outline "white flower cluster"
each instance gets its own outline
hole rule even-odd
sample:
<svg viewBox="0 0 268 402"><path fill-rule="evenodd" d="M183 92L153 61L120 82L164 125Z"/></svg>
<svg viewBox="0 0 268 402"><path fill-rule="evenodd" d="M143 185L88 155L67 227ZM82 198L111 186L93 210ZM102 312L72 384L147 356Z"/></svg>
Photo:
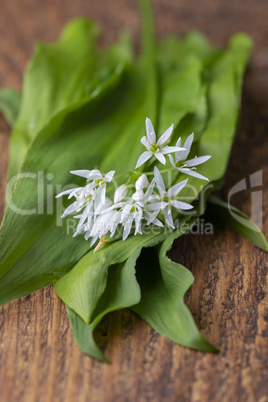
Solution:
<svg viewBox="0 0 268 402"><path fill-rule="evenodd" d="M110 171L104 177L99 170L81 170L71 171L72 174L83 177L88 180L86 186L67 190L57 195L57 198L67 194L69 199L74 197L75 201L64 211L62 218L74 213L79 213L73 217L78 219L77 229L74 235L83 234L86 240L92 238L92 245L108 233L112 238L119 227L122 231L122 239L126 240L132 232L142 234L143 225L155 225L163 227L164 223L174 229L172 210L188 210L194 207L189 204L178 200L177 197L181 190L187 185L188 178L166 189L162 176L158 168L154 166L153 179L149 182L146 174L135 173L138 178L132 185L123 184L114 191L113 200L107 196L107 184L113 182L115 171ZM136 169L153 157L163 164L167 163L164 155L168 155L173 169L185 174L205 180L209 180L195 171L195 167L208 160L211 156L202 156L187 160L195 134L188 136L183 147L181 147L181 139L178 140L176 146L168 146L167 143L173 131L173 125L167 129L157 142L155 132L151 120L146 118L146 130L147 136L142 138L141 143L148 149L138 158ZM175 158L170 154L175 152Z"/></svg>

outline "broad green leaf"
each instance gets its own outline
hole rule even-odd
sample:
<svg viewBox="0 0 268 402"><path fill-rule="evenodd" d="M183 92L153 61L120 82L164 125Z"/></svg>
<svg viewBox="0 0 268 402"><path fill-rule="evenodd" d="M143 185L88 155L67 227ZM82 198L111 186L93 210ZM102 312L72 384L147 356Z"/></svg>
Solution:
<svg viewBox="0 0 268 402"><path fill-rule="evenodd" d="M111 243L94 253L93 250L86 254L74 267L71 271L56 282L55 287L58 296L88 324L92 321L92 316L98 302L106 287L107 282L108 268L112 265L121 263L128 259L134 252L142 247L147 247L153 243L161 242L166 235L165 233L159 234L159 229L155 235L154 231L147 235L140 235L132 236L123 242L122 240Z"/></svg>
<svg viewBox="0 0 268 402"><path fill-rule="evenodd" d="M239 111L238 105L240 104L242 78L251 46L251 41L247 36L241 34L233 37L228 48L225 52L220 52L210 47L202 37L194 33L188 36L184 42L180 42L173 38L167 39L166 48L164 42L163 54L168 56L166 62L160 59L165 76L169 76L170 71L174 71L183 64L182 60L198 55L199 63L203 63L204 67L200 71L199 81L205 84L199 88L199 101L195 107L195 113L183 116L173 134L173 139L181 136L184 141L191 132L195 132L195 145L192 151L190 157L197 155L212 155L211 159L203 165L198 167L198 172L209 178L210 182L217 181L224 176L233 142ZM198 179L190 178L190 186L182 192L186 202L192 202L207 183ZM177 180L174 172L172 178L173 183L188 176L179 175ZM205 89L207 93L207 101L205 101ZM174 58L174 54L179 55L178 59ZM168 117L168 112L163 115ZM177 96L173 92L173 97Z"/></svg>
<svg viewBox="0 0 268 402"><path fill-rule="evenodd" d="M193 113L189 113L182 118L175 130L173 137L177 138L180 137L182 138L182 142L184 143L187 137L192 133L194 133L194 143L199 141L204 131L207 122L208 116L207 100L206 98L205 89L203 86L203 90L201 89L198 103Z"/></svg>
<svg viewBox="0 0 268 402"><path fill-rule="evenodd" d="M12 201L7 208L0 232L1 239L0 276L2 276L12 267L11 272L1 279L0 288L0 304L50 283L62 274L79 260L89 248L89 243L82 238L74 239L67 233L65 224L66 220L57 219L56 212L59 216L62 210L56 210L57 205L62 208L55 200L51 207L52 215L47 212L48 207L46 196L39 214L22 215L13 210L14 205L22 210L28 210L37 209L38 192L37 179L27 178L22 178L16 183L12 197ZM126 101L122 96L118 97L116 106L114 101L111 108L111 100L115 94L128 94L128 79L121 83L116 91L112 91L118 84L120 77L117 73L96 97L83 101L66 111L59 113L36 139L30 149L20 175L29 172L33 173L44 172L44 184L52 184L54 195L60 191L63 186L70 182L70 170L88 166L93 167L100 163L101 159L105 154L106 148L112 145L114 137L121 131L125 129L125 114L120 112L125 108L129 109L129 102L135 101L132 97ZM53 174L53 179L47 182L46 178L48 173ZM112 127L111 120L112 119L117 122ZM114 114L117 106L117 118ZM85 147L85 137L87 141Z"/></svg>
<svg viewBox="0 0 268 402"><path fill-rule="evenodd" d="M144 96L142 77L134 71L131 75L132 79L125 78L115 92L106 97L98 96L92 100L80 103L57 115L39 134L29 151L22 172L39 172L52 173L54 177L50 184L59 184L66 185L70 180L69 170L82 168L99 166L104 172L114 168L120 172L132 170L142 147L139 141L144 132L145 107L142 101ZM0 272L1 277L13 266L11 270L1 281L1 303L30 292L55 280L71 268L89 249L88 243L82 238L74 240L66 234L66 227L55 227L56 216L38 215L19 216L8 208L1 231ZM36 182L29 178L19 180L13 195L13 199L16 205L23 209L31 210L36 207L37 193ZM222 94L212 79L213 94L216 99L221 98ZM211 112L212 119L220 113L220 101L218 110L217 108ZM58 246L51 255L48 249L56 242ZM195 185L198 190L202 190L202 185L199 180ZM217 154L216 153L214 168L217 172ZM32 255L36 256L36 263L32 263ZM218 148L214 151L220 153L222 149ZM210 129L210 134L213 141L213 133ZM87 138L87 149L85 145L85 138ZM228 77L231 75L229 65ZM230 84L230 94L233 88ZM104 151L109 148L108 154ZM214 80L218 79L216 74Z"/></svg>
<svg viewBox="0 0 268 402"><path fill-rule="evenodd" d="M248 61L249 55L253 45L252 39L248 35L241 33L234 36L230 39L230 46L233 56L236 61L234 64L234 80L236 88L237 96L237 106L239 110L241 105L240 99L241 97L241 92L243 81L243 77Z"/></svg>
<svg viewBox="0 0 268 402"><path fill-rule="evenodd" d="M139 141L144 132L144 122L146 115L146 79L140 67L133 67L125 73L121 83L119 83L121 75L118 70L104 78L103 83L98 89L99 94L94 93L83 100L72 105L55 115L39 133L29 149L21 174L44 172L45 184L52 184L54 193L61 191L54 186L66 185L71 179L68 170L99 167L104 171L116 169L118 173L132 170L142 149ZM72 239L71 234L67 235L65 223L61 226L56 225L55 201L51 207L52 212L47 212L48 205L46 199L40 213L29 215L18 215L9 205L0 233L1 238L0 293L0 304L31 292L56 280L70 270L89 250L89 244L82 238ZM37 207L38 192L36 181L29 177L18 180L12 198L15 205L22 209L32 210ZM53 175L52 180L46 179L48 173ZM83 183L77 179L76 184Z"/></svg>
<svg viewBox="0 0 268 402"><path fill-rule="evenodd" d="M10 156L9 177L15 175L19 170L27 151L29 145L43 126L49 122L50 118L56 115L59 111L89 95L94 91L98 91L100 86L111 74L118 64L124 64L132 59L131 44L124 36L120 42L101 52L96 50L96 40L100 31L94 22L80 18L73 21L65 28L58 42L49 45L39 44L25 75L21 109L10 142Z"/></svg>
<svg viewBox="0 0 268 402"><path fill-rule="evenodd" d="M110 70L119 64L129 64L134 61L133 46L132 37L129 32L126 31L121 33L117 42L104 49L97 49L97 54L96 61L97 65L96 70L96 78L100 78L106 74L110 74Z"/></svg>
<svg viewBox="0 0 268 402"><path fill-rule="evenodd" d="M9 88L5 88L7 89L1 89L0 92L0 113L3 113L8 123L12 126L14 125L18 115L21 103L21 94L16 90Z"/></svg>
<svg viewBox="0 0 268 402"><path fill-rule="evenodd" d="M215 227L219 228L223 228L232 230L238 233L244 237L257 247L267 252L268 252L268 243L264 235L255 223L248 217L236 208L228 204L214 196L210 195L207 201L206 219L211 222L212 222Z"/></svg>
<svg viewBox="0 0 268 402"><path fill-rule="evenodd" d="M99 124L100 112L96 113L101 102L103 102L102 114L110 115L110 102L111 90L118 84L121 74L116 74L102 89L97 97L90 96L84 101L79 102L74 106L60 113L46 126L33 143L28 153L18 180L15 184L11 202L8 206L1 226L0 237L2 242L11 243L6 249L2 244L2 248L5 260L9 254L16 250L14 258L18 259L21 255L18 245L23 238L25 243L29 242L35 232L44 226L47 227L55 217L55 212L50 216L46 213L47 200L44 200L44 211L37 211L38 197L38 190L37 181L30 177L24 177L28 172L32 174L40 172L53 174L52 185L66 185L70 179L70 169L62 169L69 160L75 167L81 167L81 163L87 165L89 160L94 167L105 152L102 148L102 144L109 139L110 134L95 132L95 126ZM85 145L85 136L94 126L94 132L87 139L87 149ZM12 240L9 233L17 227L16 239ZM15 206L22 211L33 211L24 214L19 211L14 211ZM21 228L25 229L20 240L18 236ZM102 123L100 128L102 132ZM29 226L27 231L27 222Z"/></svg>
<svg viewBox="0 0 268 402"><path fill-rule="evenodd" d="M195 125L195 142L200 138L206 123L207 113L206 88L204 84L204 60L218 52L210 45L202 35L196 32L192 32L187 35L185 39L181 40L173 36L165 38L159 43L157 50L157 60L159 67L161 93L162 93L160 105L160 132L173 123L175 126L173 137L173 141L180 136L184 141L192 131L183 129L188 127L188 120L199 119L200 125ZM191 84L189 86L189 79Z"/></svg>
<svg viewBox="0 0 268 402"><path fill-rule="evenodd" d="M188 113L194 113L204 93L201 77L202 66L199 60L193 57L189 57L185 59L180 68L166 72L161 77L160 84L161 82L161 97L159 109L159 133L163 133L172 123L176 127L183 117Z"/></svg>
<svg viewBox="0 0 268 402"><path fill-rule="evenodd" d="M210 182L217 181L224 176L227 166L234 138L239 112L238 104L240 104L242 75L244 71L251 47L251 41L246 35L233 37L227 50L214 60L211 69L206 71L208 90L208 119L206 127L195 149L196 154L201 155L211 155L212 157L205 164L198 166L198 172L209 178ZM184 192L184 196L187 197L187 202L191 202L206 185L206 182L191 178L191 186ZM193 187L198 190L193 192Z"/></svg>
<svg viewBox="0 0 268 402"><path fill-rule="evenodd" d="M21 177L29 172L33 174L43 171L45 180L48 174L52 174L49 184L60 187L70 183L71 177L68 171L85 167L91 168L98 167L105 170L117 169L118 173L133 169L142 147L139 141L144 132L145 110L144 82L145 78L139 68L134 67L124 74L124 78L116 90L111 91L117 84L123 71L116 69L110 79L99 88L97 93L93 90L92 95L60 112L39 132L36 139L32 143L21 171ZM13 211L12 205L7 209L1 229L0 276L6 275L1 281L1 303L23 295L52 282L65 273L89 250L89 244L82 237L74 242L70 234L66 235L66 227L57 227L55 214L56 200L50 208L54 213L49 217L46 211L48 206L45 198L42 208L44 213L25 215L19 215ZM33 210L36 206L39 195L36 181L32 177L19 179L12 194L12 203L21 209ZM121 154L121 159L113 149L116 145L116 139L126 137L125 146ZM49 253L49 247L53 247L54 253ZM134 147L131 147L130 137ZM57 248L52 246L57 243ZM6 272L11 268L11 272Z"/></svg>
<svg viewBox="0 0 268 402"><path fill-rule="evenodd" d="M151 325L155 330L178 344L194 349L205 351L216 351L215 347L205 340L199 332L190 312L184 303L184 296L186 292L192 284L194 279L190 271L180 264L173 262L166 256L166 252L170 249L175 238L184 234L179 231L172 234L165 240L160 249L159 254L159 260L155 249L148 249L141 256L137 264L137 279L141 289L141 301L135 306L130 308Z"/></svg>
<svg viewBox="0 0 268 402"><path fill-rule="evenodd" d="M214 48L206 39L201 33L194 31L187 33L186 38L180 39L174 36L168 36L162 39L158 45L157 59L160 64L163 71L168 73L170 70L179 68L184 61L184 60L190 56L197 58L205 65L210 62L212 57L219 54L221 52Z"/></svg>
<svg viewBox="0 0 268 402"><path fill-rule="evenodd" d="M251 41L248 37L240 35L233 37L226 52L217 60L209 74L209 83L208 91L209 113L210 116L207 127L200 141L199 154L212 155L212 158L205 164L200 167L200 173L208 176L211 180L217 180L224 176L228 162L236 130L236 126L238 118L241 95L241 86L242 78L251 47Z"/></svg>
<svg viewBox="0 0 268 402"><path fill-rule="evenodd" d="M126 308L138 303L140 299L140 289L135 276L135 266L137 257L140 253L140 249L137 249L124 263L113 265L108 269L107 285L104 292L98 302L93 314L93 319L91 324L86 324L82 318L66 305L67 313L71 323L73 334L80 348L83 352L106 362L107 360L95 342L93 334L94 330L106 314L119 309Z"/></svg>
<svg viewBox="0 0 268 402"><path fill-rule="evenodd" d="M55 199L52 205L48 205L47 198L39 194L37 184L38 172L43 172L44 185L50 184L53 191L49 200L73 179L68 171L75 169L100 167L105 171L111 170L116 166L120 173L132 169L140 153L141 145L139 141L144 131L145 112L141 104L143 96L140 74L132 71L126 72L119 83L122 74L116 70L114 74L95 97L90 96L56 115L50 122L38 135L31 145L21 171L21 175L14 188L12 199L7 208L0 232L0 278L0 304L29 293L54 281L71 269L89 249L89 242L85 241L83 237L73 239L71 233L67 234L68 219L62 220L58 217L63 210L56 207L61 206ZM132 129L132 147L126 142L126 151L122 151L122 156L118 159L118 154L113 152L117 138L125 137L129 138L129 133ZM22 215L14 211L14 206L22 210L33 211L30 215ZM39 197L45 202L41 205L40 211L36 211ZM29 172L37 178L23 177ZM84 182L75 178L74 186ZM140 115L133 114L133 110L140 110ZM126 154L130 157L125 158ZM105 165L106 169L101 166Z"/></svg>
<svg viewBox="0 0 268 402"><path fill-rule="evenodd" d="M38 132L51 117L69 104L81 99L85 94L85 88L95 70L95 43L98 33L98 28L93 22L83 19L78 19L73 21L66 27L57 43L48 45L38 44L33 58L27 69L24 80L21 109L11 138L10 145L11 163L9 169L9 178L17 173L25 155L29 144Z"/></svg>

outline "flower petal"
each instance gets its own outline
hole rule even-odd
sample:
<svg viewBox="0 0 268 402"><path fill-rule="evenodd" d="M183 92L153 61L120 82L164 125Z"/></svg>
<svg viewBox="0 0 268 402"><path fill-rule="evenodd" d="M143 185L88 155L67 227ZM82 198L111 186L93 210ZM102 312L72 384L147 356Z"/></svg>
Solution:
<svg viewBox="0 0 268 402"><path fill-rule="evenodd" d="M117 203L124 199L127 194L127 188L125 184L123 184L117 188L114 194L114 203Z"/></svg>
<svg viewBox="0 0 268 402"><path fill-rule="evenodd" d="M141 190L148 186L149 183L148 182L147 176L144 174L142 174L137 180L135 184L135 186L137 190Z"/></svg>
<svg viewBox="0 0 268 402"><path fill-rule="evenodd" d="M150 144L146 136L144 136L141 138L141 142L146 148L150 148Z"/></svg>
<svg viewBox="0 0 268 402"><path fill-rule="evenodd" d="M212 157L209 155L206 156L202 156L193 158L194 159L187 160L185 164L186 164L187 167L191 167L199 165L205 162Z"/></svg>
<svg viewBox="0 0 268 402"><path fill-rule="evenodd" d="M122 211L121 214L121 223L125 222L130 215L130 211L132 207L132 204L128 204L124 206Z"/></svg>
<svg viewBox="0 0 268 402"><path fill-rule="evenodd" d="M169 205L168 203L164 202L154 202L156 203L148 204L147 206L147 210L152 211L158 211L159 213L160 209L164 209L167 205Z"/></svg>
<svg viewBox="0 0 268 402"><path fill-rule="evenodd" d="M79 188L76 189L72 188L73 189L66 190L56 195L55 198L58 198L64 195L66 195L70 194Z"/></svg>
<svg viewBox="0 0 268 402"><path fill-rule="evenodd" d="M91 195L93 195L95 192L96 183L90 182L92 183L87 184L84 188L80 188L84 190L82 191L84 196Z"/></svg>
<svg viewBox="0 0 268 402"><path fill-rule="evenodd" d="M62 218L63 218L72 213L78 209L79 209L79 206L77 201L75 201L75 202L71 204L71 205L67 207L61 217Z"/></svg>
<svg viewBox="0 0 268 402"><path fill-rule="evenodd" d="M149 198L150 197L151 197L155 184L155 179L154 177L150 184L144 195L144 202L147 202Z"/></svg>
<svg viewBox="0 0 268 402"><path fill-rule="evenodd" d="M103 206L105 206L106 198L106 187L105 185L101 187L101 201Z"/></svg>
<svg viewBox="0 0 268 402"><path fill-rule="evenodd" d="M161 146L165 144L171 135L173 130L174 125L172 124L161 136L158 140L157 143L158 146Z"/></svg>
<svg viewBox="0 0 268 402"><path fill-rule="evenodd" d="M136 165L135 169L136 169L142 165L149 159L151 158L152 154L150 152L146 151L142 153L139 158Z"/></svg>
<svg viewBox="0 0 268 402"><path fill-rule="evenodd" d="M106 209L105 208L105 212L110 212L108 211L113 210L117 208L122 208L126 206L127 204L127 202L120 202L112 205L110 205L112 206Z"/></svg>
<svg viewBox="0 0 268 402"><path fill-rule="evenodd" d="M145 213L144 218L146 219L147 223L147 225L149 225L155 220L157 215L158 215L159 212L157 211L156 211L149 213L147 212Z"/></svg>
<svg viewBox="0 0 268 402"><path fill-rule="evenodd" d="M113 215L111 219L111 237L113 237L113 235L114 235L117 228L120 222L121 218L121 213L118 211L113 211Z"/></svg>
<svg viewBox="0 0 268 402"><path fill-rule="evenodd" d="M82 196L83 198L84 194L83 195L84 188L82 187L74 189L73 190L69 195L68 198L69 199L73 197L76 196L76 198L80 198Z"/></svg>
<svg viewBox="0 0 268 402"><path fill-rule="evenodd" d="M155 194L151 195L148 199L148 202L152 203L159 202L160 200L160 196Z"/></svg>
<svg viewBox="0 0 268 402"><path fill-rule="evenodd" d="M90 170L73 170L75 171L70 171L70 173L78 176L83 177L88 179L89 176L92 171Z"/></svg>
<svg viewBox="0 0 268 402"><path fill-rule="evenodd" d="M88 218L90 220L92 219L91 212L91 207L92 203L88 203L82 214L81 213L80 218L77 228L78 230L78 227L82 226L86 219ZM74 218L78 217L79 216L75 216Z"/></svg>
<svg viewBox="0 0 268 402"><path fill-rule="evenodd" d="M161 227L165 226L163 224L159 219L155 218L152 222L153 224L157 226Z"/></svg>
<svg viewBox="0 0 268 402"><path fill-rule="evenodd" d="M167 194L169 198L174 197L184 188L188 181L188 179L186 179L181 182L176 184L170 188L167 192Z"/></svg>
<svg viewBox="0 0 268 402"><path fill-rule="evenodd" d="M123 240L124 242L129 235L132 227L133 219L134 221L134 216L132 215L129 219L127 223L125 224L123 234L122 240Z"/></svg>
<svg viewBox="0 0 268 402"><path fill-rule="evenodd" d="M169 159L171 164L172 164L172 166L176 168L176 165L173 157L171 156L173 155L168 154Z"/></svg>
<svg viewBox="0 0 268 402"><path fill-rule="evenodd" d="M190 204L180 201L175 200L171 200L170 203L173 206L178 209L183 210L188 210L193 208L194 207Z"/></svg>
<svg viewBox="0 0 268 402"><path fill-rule="evenodd" d="M133 200L135 200L137 202L143 202L144 196L144 195L143 191L138 189L132 196Z"/></svg>
<svg viewBox="0 0 268 402"><path fill-rule="evenodd" d="M160 172L158 168L156 166L154 169L154 175L157 187L161 197L162 193L166 191L165 188L164 182Z"/></svg>
<svg viewBox="0 0 268 402"><path fill-rule="evenodd" d="M103 177L100 171L96 169L92 170L88 176L88 178L86 179L91 180L102 179Z"/></svg>
<svg viewBox="0 0 268 402"><path fill-rule="evenodd" d="M152 144L156 142L156 137L153 125L150 119L148 118L146 118L146 132L149 143Z"/></svg>
<svg viewBox="0 0 268 402"><path fill-rule="evenodd" d="M142 234L141 227L141 222L143 215L143 211L141 207L137 206L138 211L139 212L135 214L135 230L134 235L136 235L138 233Z"/></svg>
<svg viewBox="0 0 268 402"><path fill-rule="evenodd" d="M186 174L193 177L204 180L208 181L210 180L206 177L198 173L194 170L193 170L186 168L179 168L178 170L182 173Z"/></svg>
<svg viewBox="0 0 268 402"><path fill-rule="evenodd" d="M159 162L165 165L166 164L166 160L162 153L162 149L158 152L154 153L154 155L158 160Z"/></svg>
<svg viewBox="0 0 268 402"><path fill-rule="evenodd" d="M181 152L184 152L182 151L179 151L175 152L175 160L176 162L181 159ZM180 137L177 142L176 145L176 147L180 147L181 149L181 137Z"/></svg>
<svg viewBox="0 0 268 402"><path fill-rule="evenodd" d="M168 153L176 152L180 151L185 152L185 148L183 148L172 146L166 146L163 148L161 148L160 152L163 154L170 154Z"/></svg>
<svg viewBox="0 0 268 402"><path fill-rule="evenodd" d="M167 207L163 210L164 214L165 220L168 226L174 229L175 228L174 225L171 211L170 207Z"/></svg>
<svg viewBox="0 0 268 402"><path fill-rule="evenodd" d="M190 134L192 135L189 135L185 142L183 147L186 148L186 152L185 150L181 155L181 159L185 161L188 156L189 155L192 144L194 137L194 133Z"/></svg>
<svg viewBox="0 0 268 402"><path fill-rule="evenodd" d="M96 243L99 238L100 237L97 236L93 237L93 238L91 242L90 247L91 247ZM90 236L90 233L87 232L85 235L85 239L88 240Z"/></svg>
<svg viewBox="0 0 268 402"><path fill-rule="evenodd" d="M177 147L181 147L181 137L180 137L177 142L176 145Z"/></svg>
<svg viewBox="0 0 268 402"><path fill-rule="evenodd" d="M115 171L114 169L113 171L109 171L104 177L104 181L107 182L111 182L113 178Z"/></svg>

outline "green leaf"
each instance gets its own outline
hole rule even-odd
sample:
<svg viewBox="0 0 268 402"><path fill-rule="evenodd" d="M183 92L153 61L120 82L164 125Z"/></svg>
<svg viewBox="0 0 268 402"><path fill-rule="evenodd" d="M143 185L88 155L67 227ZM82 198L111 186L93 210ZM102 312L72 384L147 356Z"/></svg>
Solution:
<svg viewBox="0 0 268 402"><path fill-rule="evenodd" d="M14 125L18 115L21 103L21 94L16 90L9 88L5 88L7 89L1 89L0 92L0 112L2 112L10 126Z"/></svg>
<svg viewBox="0 0 268 402"><path fill-rule="evenodd" d="M98 347L94 339L93 332L104 316L109 313L116 310L129 307L139 302L140 298L140 290L135 275L135 266L137 257L140 253L140 249L138 249L124 262L110 267L108 271L107 285L104 292L100 298L94 311L92 323L88 325L84 321L80 316L67 306L66 307L67 313L71 323L73 335L82 351L94 357L107 362L108 361Z"/></svg>
<svg viewBox="0 0 268 402"><path fill-rule="evenodd" d="M133 66L125 74L121 84L113 91L122 74L122 70L115 69L110 78L103 83L98 89L98 94L94 91L85 99L72 105L55 115L39 133L30 148L21 171L21 177L29 172L33 175L43 171L45 184L47 175L52 177L50 184L58 189L57 193L61 190L60 186L70 183L71 177L68 171L85 167L93 168L97 166L103 170L116 169L118 173L133 169L142 148L140 141L144 131L146 95L144 91L144 83L145 79L142 68ZM85 253L90 248L88 242L81 238L74 242L70 235L66 235L66 226L57 227L55 211L50 217L46 212L48 206L46 196L42 208L45 213L40 212L29 215L18 215L11 204L7 209L0 233L1 243L0 260L0 277L6 275L1 281L1 303L26 294L50 283L66 273ZM21 209L33 210L36 206L39 195L36 181L31 178L19 179L12 194L13 204ZM57 205L56 201L49 208L54 212ZM110 59L111 55L106 52L105 57ZM47 251L52 247L54 254ZM53 245L57 243L57 250ZM11 272L7 273L10 268Z"/></svg>
<svg viewBox="0 0 268 402"><path fill-rule="evenodd" d="M108 268L112 265L121 263L128 259L134 252L142 247L147 247L154 242L154 244L162 241L166 234L159 234L159 229L155 235L154 231L147 235L140 235L132 236L124 241L120 240L109 244L97 252L90 251L77 263L71 271L56 282L55 287L58 296L88 324L92 321L92 316L98 302L106 287L107 283Z"/></svg>
<svg viewBox="0 0 268 402"><path fill-rule="evenodd" d="M90 164L94 166L99 163L105 152L106 147L112 144L114 136L118 134L119 126L124 127L124 115L121 120L119 113L112 134L109 117L113 115L114 110L111 106L111 91L118 84L122 74L118 73L107 83L103 87L98 96L90 97L65 111L59 113L37 137L29 151L21 172L21 179L17 181L12 194L12 203L9 202L0 231L0 241L1 245L0 256L0 277L2 277L0 284L0 304L33 291L50 283L62 275L84 255L89 248L89 244L82 237L75 240L67 232L68 220L62 220L56 217L62 213L61 202L55 200L52 193L49 198L52 205L48 205L45 189L45 185L52 183L54 194L59 192L70 180L69 170ZM38 190L38 172L43 172L44 187ZM14 208L30 211L35 209L35 213L23 214ZM123 88L127 89L127 85L122 83L118 90L120 94ZM36 177L23 177L29 172ZM41 198L44 203L39 206L37 200ZM52 180L47 180L47 174L52 174ZM123 99L118 97L119 106ZM85 147L85 137L87 137L87 147Z"/></svg>
<svg viewBox="0 0 268 402"><path fill-rule="evenodd" d="M159 42L158 46L157 59L160 64L163 71L168 73L171 70L176 69L181 66L185 59L190 57L194 57L199 59L205 65L211 62L211 60L220 53L219 50L215 49L200 32L192 31L187 34L185 38L179 39L175 36L169 36L165 37Z"/></svg>
<svg viewBox="0 0 268 402"><path fill-rule="evenodd" d="M185 39L181 40L173 36L164 38L159 44L157 50L157 59L160 77L161 100L160 105L160 132L164 130L174 122L175 128L173 138L181 137L184 141L192 132L187 123L194 124L195 142L201 137L207 118L207 110L206 89L204 77L204 60L218 53L206 40L200 33L192 32L187 35Z"/></svg>
<svg viewBox="0 0 268 402"><path fill-rule="evenodd" d="M204 164L199 166L198 172L208 178L211 182L220 180L224 176L227 166L234 138L239 112L239 107L241 96L241 86L242 78L251 47L251 40L245 35L241 36L239 35L233 37L229 45L228 49L211 62L211 66L207 65L206 76L208 96L208 119L206 127L195 150L196 154L201 155L211 155L212 157ZM199 192L208 184L204 181L200 181L199 179L191 178L191 187L185 190L183 194L187 198L187 202L194 200ZM193 188L199 189L197 191L193 192Z"/></svg>
<svg viewBox="0 0 268 402"><path fill-rule="evenodd" d="M98 33L98 29L93 22L83 19L78 19L73 21L66 27L57 43L48 45L38 44L33 58L27 69L24 80L22 101L19 115L11 139L10 147L11 163L9 167L9 178L17 173L25 155L29 144L38 132L44 125L48 121L50 117L68 105L84 97L86 86L95 70L95 43Z"/></svg>
<svg viewBox="0 0 268 402"><path fill-rule="evenodd" d="M140 139L144 131L145 110L144 105L143 79L138 71L131 69L123 74L116 70L109 80L104 83L97 96L90 96L56 115L39 133L30 148L22 168L20 177L12 191L12 203L9 202L0 232L0 304L29 293L56 280L70 270L90 248L89 243L82 236L75 239L67 231L69 219L62 220L58 217L62 211L62 200L56 200L50 205L47 200L53 200L53 192L49 198L45 192L40 194L37 182L39 172L43 172L44 188L48 183L56 196L72 179L68 171L88 166L90 169L98 166L104 171L116 168L118 173L132 170L141 151ZM119 159L114 150L117 146L119 137L125 144ZM27 210L29 214L18 214L14 207L23 211ZM76 184L82 184L84 180L75 179ZM133 110L139 110L139 115L133 114ZM34 176L24 177L29 172ZM37 202L41 199L41 210Z"/></svg>
<svg viewBox="0 0 268 402"><path fill-rule="evenodd" d="M264 235L255 223L248 217L236 208L228 204L214 196L210 195L207 201L206 219L212 223L215 227L220 228L229 229L234 231L238 233L248 240L257 247L267 252L268 252L268 243Z"/></svg>
<svg viewBox="0 0 268 402"><path fill-rule="evenodd" d="M251 41L245 36L237 36L233 37L226 52L220 57L209 72L208 103L209 101L209 119L207 127L200 140L199 155L212 155L212 158L205 164L200 166L199 172L209 177L210 181L217 180L224 176L227 166L234 138L239 112L239 108L241 97L241 86L242 78L251 47Z"/></svg>
<svg viewBox="0 0 268 402"><path fill-rule="evenodd" d="M167 72L161 76L161 95L159 119L159 132L162 133L172 124L176 127L181 120L189 113L194 113L199 104L204 93L201 77L202 66L200 62L197 58L190 57L185 59L180 68Z"/></svg>
<svg viewBox="0 0 268 402"><path fill-rule="evenodd" d="M60 111L84 98L94 91L99 91L99 87L112 74L115 67L126 63L132 60L132 46L129 38L123 35L118 43L101 52L96 50L96 42L99 32L97 25L89 20L81 18L72 21L64 30L58 42L49 45L39 44L25 74L21 109L11 139L9 177L17 174L25 156L30 143L45 124Z"/></svg>
<svg viewBox="0 0 268 402"><path fill-rule="evenodd" d="M48 204L48 194L40 195L36 179L22 176L30 173L38 177L38 172L43 172L44 186L50 185L53 190L51 197L62 190L61 186L67 185L72 180L68 171L86 167L93 168L98 167L104 172L115 168L118 174L132 170L143 147L140 143L140 139L144 133L144 121L147 114L148 103L147 102L148 92L142 63L138 63L122 73L122 69L110 70L95 81L90 79L86 92L91 94L61 111L51 118L37 134L30 147L21 170L21 175L13 190L12 197L13 204L8 206L0 233L0 278L0 304L27 294L56 280L67 273L90 249L89 243L82 238L73 239L67 232L68 220L63 221L58 218L62 208L55 200L52 205ZM197 124L203 125L207 116L200 76L200 62L186 59L185 64L192 68L184 68L182 62L180 68L182 75L177 79L188 82L189 93L195 100L190 97L185 104L184 119L178 121L182 122L190 116L186 125ZM199 107L198 98L203 102L200 121L190 118L198 116L197 111L192 112L196 103ZM182 105L187 89L177 95L174 90L174 99ZM26 215L18 214L14 209L14 205L22 210L30 211L37 208L37 212ZM165 99L165 91L169 91L170 85L162 85L160 101ZM129 58L121 48L119 58ZM168 112L168 107L163 107L161 113L165 116ZM118 48L114 53L106 54L106 58L114 60L111 54L116 54ZM76 178L75 184L84 183ZM195 185L199 192L200 182ZM39 200L41 200L41 206L39 211ZM220 91L217 96L222 96Z"/></svg>
<svg viewBox="0 0 268 402"><path fill-rule="evenodd" d="M180 264L173 262L166 256L166 252L171 248L174 239L182 235L185 231L178 231L170 235L164 242L159 251L159 261L155 249L148 249L141 256L137 264L137 279L141 289L141 299L140 303L130 308L151 325L156 331L178 344L194 349L205 351L217 351L217 349L204 339L198 330L190 312L184 303L184 296L186 292L192 284L194 279L191 273L184 267ZM188 224L191 227L195 220Z"/></svg>

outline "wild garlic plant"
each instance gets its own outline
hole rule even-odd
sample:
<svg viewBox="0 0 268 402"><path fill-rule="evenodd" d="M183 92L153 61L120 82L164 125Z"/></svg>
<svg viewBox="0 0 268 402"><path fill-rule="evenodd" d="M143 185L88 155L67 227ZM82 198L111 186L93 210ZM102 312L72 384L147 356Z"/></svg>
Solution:
<svg viewBox="0 0 268 402"><path fill-rule="evenodd" d="M172 124L157 141L154 128L150 119L146 117L146 136L141 138L141 142L147 150L139 156L136 166L135 171L130 173L127 183L111 190L112 182L116 180L115 171L111 171L104 175L98 169L88 170L79 170L71 171L72 174L86 178L87 184L83 187L74 188L62 192L56 196L57 198L68 194L68 199L75 198L74 202L64 211L62 218L75 213L74 218L78 220L75 236L83 234L86 240L91 239L91 246L108 234L112 238L118 229L121 230L123 242L131 234L142 234L145 226L154 225L161 227L167 226L174 229L173 210L180 211L193 209L192 205L179 200L179 195L189 180L187 178L166 189L162 175L165 172L174 170L204 180L209 179L196 172L196 167L210 159L209 155L196 157L192 159L188 159L194 137L194 133L189 136L182 147L180 137L174 147L168 145L173 129ZM167 155L172 167L161 172L155 165L153 172L141 172L137 169L152 158L165 166L166 160ZM108 198L107 193L113 193ZM148 179L153 174L151 181Z"/></svg>

